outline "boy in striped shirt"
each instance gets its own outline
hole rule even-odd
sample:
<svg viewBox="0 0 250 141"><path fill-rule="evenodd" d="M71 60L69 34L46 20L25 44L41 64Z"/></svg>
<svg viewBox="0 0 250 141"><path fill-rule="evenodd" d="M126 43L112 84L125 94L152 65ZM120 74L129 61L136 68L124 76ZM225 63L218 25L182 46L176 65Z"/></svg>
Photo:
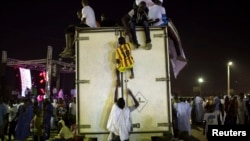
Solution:
<svg viewBox="0 0 250 141"><path fill-rule="evenodd" d="M117 85L120 86L120 72L125 72L128 68L131 72L130 79L132 79L134 78L134 74L133 70L134 60L132 56L131 49L131 45L130 43L126 43L126 41L124 37L119 37L119 40L118 38L119 45L117 49L116 50L115 59L116 57L117 67L116 71L117 79Z"/></svg>

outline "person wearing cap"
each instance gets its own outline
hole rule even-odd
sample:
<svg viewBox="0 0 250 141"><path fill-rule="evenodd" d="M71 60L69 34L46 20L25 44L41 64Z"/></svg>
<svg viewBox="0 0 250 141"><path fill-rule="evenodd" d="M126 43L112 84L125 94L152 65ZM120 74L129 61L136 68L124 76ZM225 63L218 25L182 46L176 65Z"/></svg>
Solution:
<svg viewBox="0 0 250 141"><path fill-rule="evenodd" d="M53 141L69 141L73 140L73 136L74 136L71 130L66 126L64 121L62 120L61 119L58 123L58 125L60 128L60 130L58 134L54 137Z"/></svg>

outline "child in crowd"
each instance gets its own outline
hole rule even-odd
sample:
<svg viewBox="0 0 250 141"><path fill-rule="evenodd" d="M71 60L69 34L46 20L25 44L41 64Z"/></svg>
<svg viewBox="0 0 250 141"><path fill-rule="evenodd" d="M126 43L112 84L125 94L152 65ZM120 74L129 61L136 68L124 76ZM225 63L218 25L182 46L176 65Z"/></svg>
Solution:
<svg viewBox="0 0 250 141"><path fill-rule="evenodd" d="M215 107L214 104L208 104L206 108L206 111L205 111L203 120L204 124L204 128L203 132L204 130L203 134L206 135L207 139L208 137L208 125L218 125L217 115L215 111Z"/></svg>

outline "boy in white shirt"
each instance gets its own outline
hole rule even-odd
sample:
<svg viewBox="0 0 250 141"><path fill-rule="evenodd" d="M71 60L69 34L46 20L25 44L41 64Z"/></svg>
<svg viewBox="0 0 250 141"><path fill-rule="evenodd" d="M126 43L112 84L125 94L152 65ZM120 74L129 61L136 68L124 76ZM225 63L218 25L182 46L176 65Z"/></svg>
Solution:
<svg viewBox="0 0 250 141"><path fill-rule="evenodd" d="M153 21L152 25L155 26L166 26L167 24L167 20L166 11L164 7L162 5L162 0L152 0L154 1L154 5L149 7L149 13L148 15L149 19Z"/></svg>
<svg viewBox="0 0 250 141"><path fill-rule="evenodd" d="M82 0L82 6L83 6L82 10L82 14L81 21L88 25L90 27L97 27L95 15L95 13L92 7L88 5L90 4L89 3L88 0Z"/></svg>

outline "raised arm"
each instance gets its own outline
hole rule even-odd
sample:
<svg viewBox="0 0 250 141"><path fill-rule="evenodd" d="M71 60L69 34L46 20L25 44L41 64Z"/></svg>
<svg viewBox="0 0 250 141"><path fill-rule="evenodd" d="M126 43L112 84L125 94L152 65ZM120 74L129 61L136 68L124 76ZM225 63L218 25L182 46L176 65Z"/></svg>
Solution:
<svg viewBox="0 0 250 141"><path fill-rule="evenodd" d="M114 98L114 102L117 102L118 100L118 84L115 89Z"/></svg>
<svg viewBox="0 0 250 141"><path fill-rule="evenodd" d="M127 89L128 94L131 96L135 104L134 106L137 108L139 106L139 102L138 101L135 97L130 89Z"/></svg>

